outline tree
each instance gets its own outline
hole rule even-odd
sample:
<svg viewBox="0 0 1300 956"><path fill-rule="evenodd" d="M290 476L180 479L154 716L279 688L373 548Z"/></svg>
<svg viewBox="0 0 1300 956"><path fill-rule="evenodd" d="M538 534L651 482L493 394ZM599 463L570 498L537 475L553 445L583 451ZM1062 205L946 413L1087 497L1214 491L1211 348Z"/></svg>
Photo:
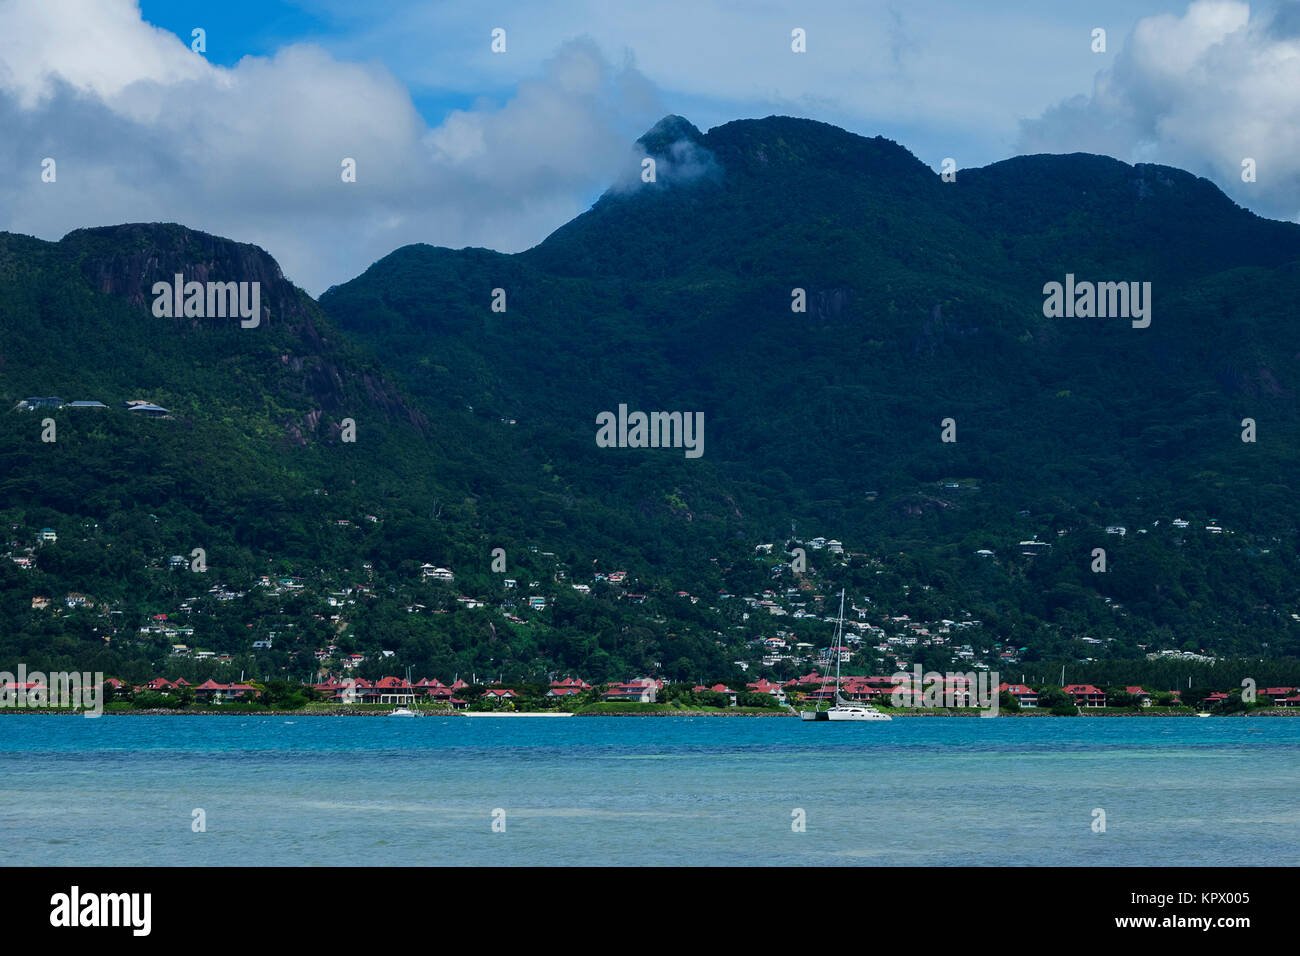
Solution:
<svg viewBox="0 0 1300 956"><path fill-rule="evenodd" d="M1054 685L1047 685L1039 691L1038 701L1040 708L1048 708L1053 715L1062 716L1076 716L1079 711L1072 697L1064 692L1064 690Z"/></svg>
<svg viewBox="0 0 1300 956"><path fill-rule="evenodd" d="M1255 706L1242 700L1241 690L1234 690L1224 699L1217 702L1212 709L1212 713L1224 715L1249 712Z"/></svg>
<svg viewBox="0 0 1300 956"><path fill-rule="evenodd" d="M1114 688L1108 688L1106 692L1106 707L1111 708L1120 708L1141 709L1140 698L1122 689Z"/></svg>
<svg viewBox="0 0 1300 956"><path fill-rule="evenodd" d="M1205 700L1213 691L1210 689L1202 687L1196 687L1183 690L1180 696L1182 703L1187 706L1198 708L1203 704Z"/></svg>

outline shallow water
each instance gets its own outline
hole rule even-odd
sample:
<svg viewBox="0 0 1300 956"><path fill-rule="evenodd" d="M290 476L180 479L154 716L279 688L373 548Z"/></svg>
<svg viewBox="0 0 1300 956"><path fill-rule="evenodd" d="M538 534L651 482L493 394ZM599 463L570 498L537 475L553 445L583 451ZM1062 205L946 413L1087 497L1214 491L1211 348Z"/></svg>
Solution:
<svg viewBox="0 0 1300 956"><path fill-rule="evenodd" d="M1300 864L1300 720L1276 718L899 718L889 723L829 724L786 718L595 718L503 720L229 716L208 717L124 716L4 716L0 721L0 831L12 849L11 862L31 865L682 864L1176 865ZM194 809L205 812L206 831L193 832ZM1095 809L1105 810L1105 832L1094 832ZM493 831L494 810L504 811L505 832ZM796 810L803 810L805 832L793 830Z"/></svg>

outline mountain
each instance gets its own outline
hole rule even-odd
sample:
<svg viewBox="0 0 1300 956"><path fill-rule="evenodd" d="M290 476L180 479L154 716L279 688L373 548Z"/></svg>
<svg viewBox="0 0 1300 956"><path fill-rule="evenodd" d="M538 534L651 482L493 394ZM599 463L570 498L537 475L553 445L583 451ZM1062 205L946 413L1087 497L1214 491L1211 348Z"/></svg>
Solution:
<svg viewBox="0 0 1300 956"><path fill-rule="evenodd" d="M1014 625L1051 647L1055 636L1103 632L1138 652L1138 643L1237 652L1297 647L1293 499L1300 431L1293 323L1300 227L1262 219L1234 205L1212 184L1175 169L1082 155L1020 157L944 181L897 144L790 117L737 122L702 133L680 117L668 117L640 141L657 166L654 184L632 176L538 246L516 255L415 246L399 250L320 299L327 312L392 366L413 392L432 405L462 403L518 419L533 448L553 450L556 473L581 497L603 496L640 509L647 540L684 521L720 541L735 533L831 535L874 557L905 552L921 582L947 593L956 608L978 603L1008 637ZM707 451L696 461L666 450L597 448L595 416L624 402L630 409L703 411ZM1047 317L1045 284L1081 281L1151 283L1151 324L1136 329L1129 319ZM1036 535L1052 545L1050 556L1022 557L1016 543ZM1110 553L1105 575L1090 570L1097 546ZM491 289L506 290L507 312L490 311ZM941 442L941 420L955 419L957 441ZM1258 441L1241 441L1245 417L1257 421ZM1181 516L1200 534L1172 534L1171 522ZM805 290L806 312L791 312L794 289ZM1204 533L1211 520L1231 533Z"/></svg>
<svg viewBox="0 0 1300 956"><path fill-rule="evenodd" d="M502 578L488 570L492 545L510 548L511 570L525 579L549 576L527 547L577 506L536 460L520 465L507 429L463 406L426 411L367 350L338 329L311 298L285 280L264 250L168 224L134 224L73 232L57 243L0 233L0 472L0 520L6 530L0 567L0 668L98 669L142 682L165 666L193 680L223 674L216 661L170 660L172 643L229 656L231 674L306 677L317 668L316 650L334 645L331 660L364 651L379 672L384 648L429 671L449 674L506 662L541 667L536 634L506 627L500 613L459 607L456 592L500 595ZM257 283L261 313L256 324L238 317L164 315L154 286L180 274L186 282ZM635 527L635 519L598 506L593 512L605 525L583 539L598 550ZM458 568L457 590L427 578L421 565ZM22 409L27 399L55 398L105 406ZM621 613L580 629L624 632ZM691 641L682 651L705 662L721 652ZM125 404L155 402L166 417L139 416ZM252 641L273 638L273 649L250 653Z"/></svg>
<svg viewBox="0 0 1300 956"><path fill-rule="evenodd" d="M706 131L669 116L639 140L654 176L638 161L592 208L523 254L405 246L314 302L261 249L170 224L81 229L54 243L0 233L0 400L53 396L108 405L0 413L0 668L99 669L139 682L151 675L305 677L363 653L359 677L414 669L445 680L474 671L533 681L561 671L600 681L654 673L678 680L786 678L813 666L802 657L763 663L765 637L824 645L829 593L846 586L888 653L865 647L853 669L890 671L901 658L938 667L1088 661L1098 680L1141 680L1142 655L1164 650L1272 660L1248 673L1282 683L1300 655L1294 498L1300 440L1292 303L1300 289L1300 226L1259 219L1185 171L1082 155L1021 157L944 180L896 143L790 117L734 122ZM1150 283L1149 318L1047 315L1047 285L1083 281ZM702 446L602 447L597 422L621 408L703 418ZM258 322L166 308L155 288L180 274L185 282L258 284ZM169 410L158 418L122 407L142 399Z"/></svg>

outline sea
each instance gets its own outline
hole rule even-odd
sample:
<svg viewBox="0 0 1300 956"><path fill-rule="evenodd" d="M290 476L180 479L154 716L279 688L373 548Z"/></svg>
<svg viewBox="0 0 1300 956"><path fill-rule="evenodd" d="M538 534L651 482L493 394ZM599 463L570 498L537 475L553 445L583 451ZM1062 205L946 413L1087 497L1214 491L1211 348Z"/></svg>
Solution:
<svg viewBox="0 0 1300 956"><path fill-rule="evenodd" d="M1262 717L1160 718L897 718L887 724L804 722L792 717L419 718L315 716L5 716L0 718L0 824L11 865L59 865L406 865L870 865L1126 865L1300 865L1300 720Z"/></svg>

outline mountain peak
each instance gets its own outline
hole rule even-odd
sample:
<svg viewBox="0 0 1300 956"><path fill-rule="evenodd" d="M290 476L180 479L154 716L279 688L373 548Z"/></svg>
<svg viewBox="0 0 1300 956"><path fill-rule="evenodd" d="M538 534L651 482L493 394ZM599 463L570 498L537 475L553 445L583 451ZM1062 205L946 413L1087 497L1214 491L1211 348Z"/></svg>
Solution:
<svg viewBox="0 0 1300 956"><path fill-rule="evenodd" d="M749 167L766 175L776 170L820 169L854 177L877 174L914 180L932 180L934 174L903 145L880 136L866 137L827 123L798 117L772 115L764 118L735 120L710 129L702 143L728 168Z"/></svg>
<svg viewBox="0 0 1300 956"><path fill-rule="evenodd" d="M157 281L171 281L176 274L182 274L187 281L252 281L260 284L260 302L268 307L266 319L278 322L308 322L308 300L284 275L276 260L262 247L188 228L180 224L154 222L83 228L67 233L58 245L79 260L83 274L96 291L121 297L138 307L148 308L154 297L153 284Z"/></svg>
<svg viewBox="0 0 1300 956"><path fill-rule="evenodd" d="M636 142L645 149L647 154L664 154L676 143L684 140L698 144L702 141L703 135L698 128L680 115L670 114L661 119Z"/></svg>

